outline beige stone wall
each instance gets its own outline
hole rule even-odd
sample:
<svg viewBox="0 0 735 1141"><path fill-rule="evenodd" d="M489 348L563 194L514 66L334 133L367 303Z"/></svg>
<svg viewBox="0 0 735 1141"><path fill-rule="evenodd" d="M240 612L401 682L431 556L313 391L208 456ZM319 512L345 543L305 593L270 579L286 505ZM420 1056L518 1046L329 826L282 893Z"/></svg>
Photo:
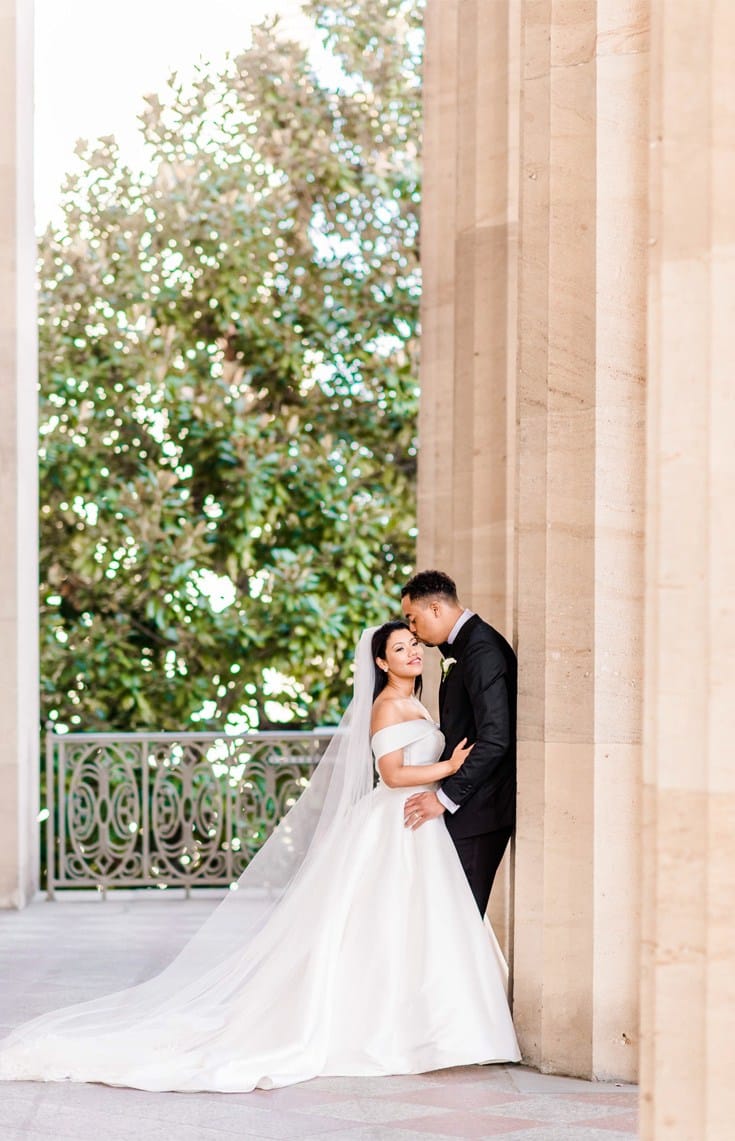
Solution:
<svg viewBox="0 0 735 1141"><path fill-rule="evenodd" d="M732 1071L735 1008L735 350L735 5L676 3L653 5L651 88L651 195L648 442L646 719L644 764L645 860L642 1091L642 1138L684 1141L727 1141L735 1135L735 1087Z"/></svg>
<svg viewBox="0 0 735 1141"><path fill-rule="evenodd" d="M37 430L35 282L35 247L33 217L32 149L33 131L33 46L32 5L19 0L0 0L0 530L3 538L0 559L0 783L0 906L23 906L37 886L38 739L37 508Z"/></svg>

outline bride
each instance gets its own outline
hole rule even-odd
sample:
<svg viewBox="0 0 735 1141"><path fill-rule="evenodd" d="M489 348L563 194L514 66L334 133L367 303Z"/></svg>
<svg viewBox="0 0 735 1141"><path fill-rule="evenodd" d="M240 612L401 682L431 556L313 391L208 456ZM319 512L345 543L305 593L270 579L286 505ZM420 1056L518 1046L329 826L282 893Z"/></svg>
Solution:
<svg viewBox="0 0 735 1141"><path fill-rule="evenodd" d="M426 789L459 768L470 750L459 746L449 760L438 762L444 738L419 700L423 649L402 621L364 631L357 648L353 700L306 790L247 868L237 884L175 960L157 976L138 986L41 1016L15 1030L0 1046L0 1079L95 1082L153 1090L240 1092L288 1085L318 1076L406 1074L474 1063L516 1061L520 1056L505 995L505 963L491 931L482 921L444 822L437 817L413 832L403 825L405 790ZM380 778L374 788L374 762Z"/></svg>

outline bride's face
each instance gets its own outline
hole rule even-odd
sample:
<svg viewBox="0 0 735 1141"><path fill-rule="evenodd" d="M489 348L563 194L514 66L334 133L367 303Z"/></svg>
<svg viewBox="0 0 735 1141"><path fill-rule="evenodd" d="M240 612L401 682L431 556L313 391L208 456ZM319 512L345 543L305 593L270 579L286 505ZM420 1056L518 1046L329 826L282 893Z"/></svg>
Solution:
<svg viewBox="0 0 735 1141"><path fill-rule="evenodd" d="M413 634L408 631L397 630L391 633L388 639L384 661L378 660L379 665L387 664L389 672L396 678L414 678L421 674L423 663L423 648Z"/></svg>

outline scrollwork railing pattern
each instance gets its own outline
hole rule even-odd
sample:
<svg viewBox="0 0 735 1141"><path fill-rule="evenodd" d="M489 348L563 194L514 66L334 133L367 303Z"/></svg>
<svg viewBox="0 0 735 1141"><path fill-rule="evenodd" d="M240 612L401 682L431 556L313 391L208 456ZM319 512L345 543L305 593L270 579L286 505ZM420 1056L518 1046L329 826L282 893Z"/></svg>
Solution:
<svg viewBox="0 0 735 1141"><path fill-rule="evenodd" d="M237 737L213 733L92 734L50 732L47 737L47 889L50 897L58 888L165 887L226 886L234 882L305 786L332 734L329 730L250 733Z"/></svg>

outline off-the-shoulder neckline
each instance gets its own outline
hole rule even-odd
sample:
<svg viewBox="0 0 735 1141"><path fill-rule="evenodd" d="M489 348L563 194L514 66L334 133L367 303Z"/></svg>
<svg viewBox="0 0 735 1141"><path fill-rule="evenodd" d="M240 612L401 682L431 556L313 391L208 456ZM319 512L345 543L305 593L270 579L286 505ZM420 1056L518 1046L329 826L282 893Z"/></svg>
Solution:
<svg viewBox="0 0 735 1141"><path fill-rule="evenodd" d="M371 741L375 739L379 733L386 731L388 729L392 729L400 727L406 724L410 724L416 722L424 722L436 729L438 725L430 717L424 716L414 718L410 718L390 725L384 726L373 733L370 738Z"/></svg>

